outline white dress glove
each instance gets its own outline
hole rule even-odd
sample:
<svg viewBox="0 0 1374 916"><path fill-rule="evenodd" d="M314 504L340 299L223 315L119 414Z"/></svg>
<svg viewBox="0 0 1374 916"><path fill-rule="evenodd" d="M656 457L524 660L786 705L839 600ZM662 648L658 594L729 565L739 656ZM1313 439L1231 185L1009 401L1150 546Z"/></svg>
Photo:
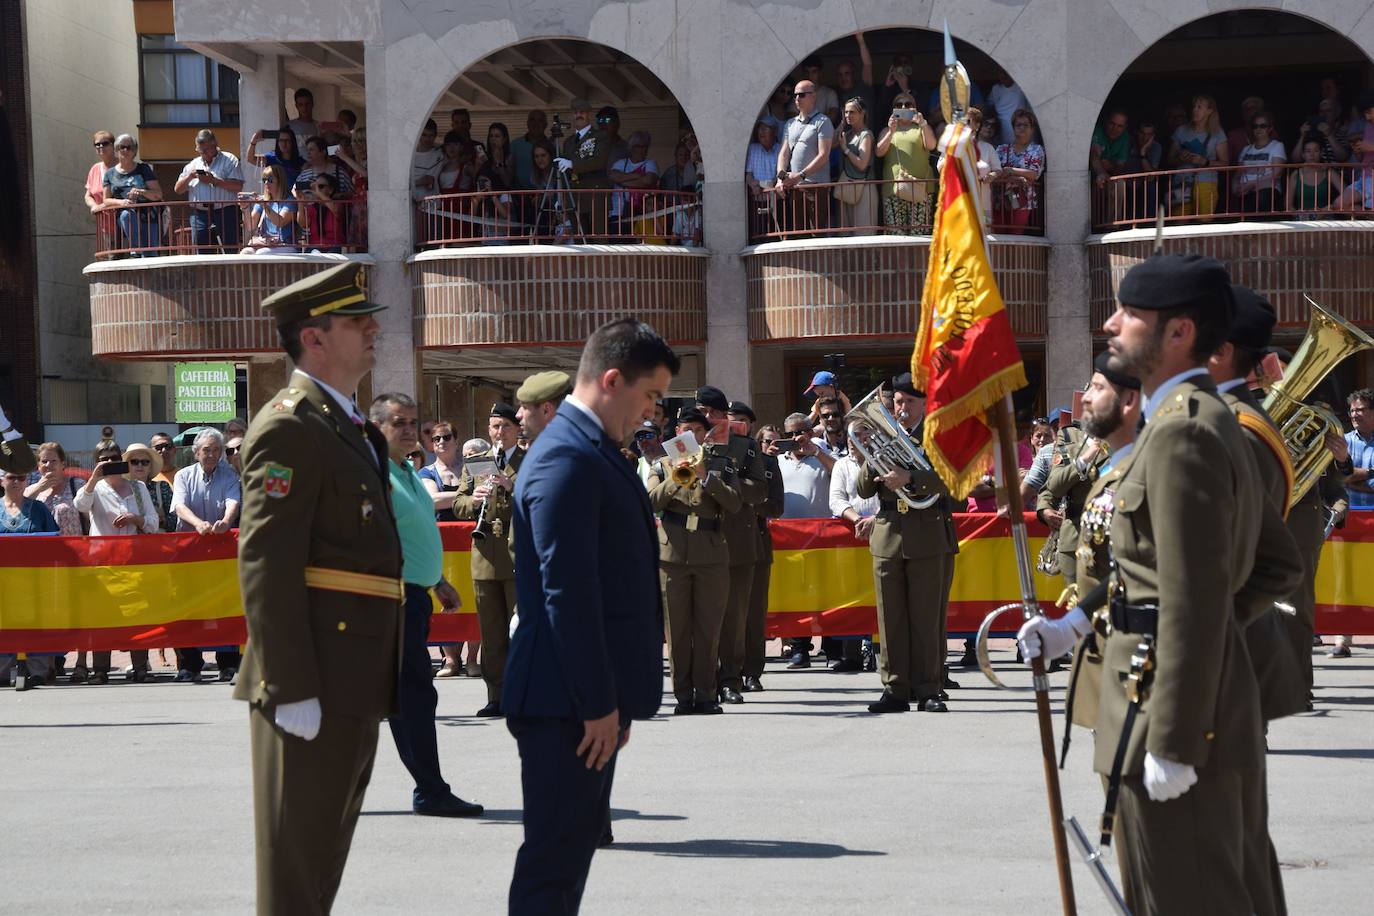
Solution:
<svg viewBox="0 0 1374 916"><path fill-rule="evenodd" d="M1090 621L1081 609L1075 608L1062 617L1053 619L1039 614L1026 621L1018 632L1017 637L1023 657L1028 665L1035 657L1058 658L1073 648L1078 639L1091 629Z"/></svg>
<svg viewBox="0 0 1374 916"><path fill-rule="evenodd" d="M1151 800L1158 802L1171 800L1184 795L1199 779L1193 766L1176 762L1147 753L1144 761L1143 784Z"/></svg>
<svg viewBox="0 0 1374 916"><path fill-rule="evenodd" d="M565 172L572 168L572 162L568 159L559 157L554 159L554 163L556 167Z"/></svg>
<svg viewBox="0 0 1374 916"><path fill-rule="evenodd" d="M289 734L310 741L317 737L320 729L322 713L318 698L311 698L306 700L277 706L275 710L275 724Z"/></svg>
<svg viewBox="0 0 1374 916"><path fill-rule="evenodd" d="M512 639L514 636L519 624L519 619L518 607L512 615L508 630L508 637Z"/></svg>

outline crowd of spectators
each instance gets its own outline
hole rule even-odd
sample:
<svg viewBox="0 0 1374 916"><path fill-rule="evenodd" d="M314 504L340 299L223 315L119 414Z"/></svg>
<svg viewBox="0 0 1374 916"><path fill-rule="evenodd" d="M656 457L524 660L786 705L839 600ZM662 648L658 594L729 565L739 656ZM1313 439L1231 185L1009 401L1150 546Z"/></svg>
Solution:
<svg viewBox="0 0 1374 916"><path fill-rule="evenodd" d="M1164 108L1162 122L1111 107L1091 139L1089 161L1092 181L1098 192L1095 202L1096 223L1153 221L1161 209L1171 219L1206 219L1223 213L1319 220L1374 209L1374 91L1363 90L1351 107L1341 100L1335 79L1322 79L1313 112L1273 110L1261 96L1243 98L1230 131L1213 95L1195 94L1188 107L1174 103Z"/></svg>
<svg viewBox="0 0 1374 916"><path fill-rule="evenodd" d="M932 228L932 204L942 163L938 143L945 126L937 86L916 85L909 55L896 54L878 84L873 59L862 32L856 34L858 61L841 60L834 69L835 86L828 84L823 61L815 56L802 61L799 80L779 85L757 118L746 158L745 182L753 204L751 237L801 235L890 234L928 234ZM985 221L999 232L1023 234L1042 226L1038 189L1047 164L1035 117L1026 95L1004 71L984 92L977 84L971 85L969 120L978 137L978 171Z"/></svg>
<svg viewBox="0 0 1374 916"><path fill-rule="evenodd" d="M151 165L138 159L138 141L130 135L97 130L92 139L99 158L89 169L84 190L84 202L97 221L97 252L118 257L142 257L180 253L277 254L301 252L336 254L366 247L367 152L366 131L350 110L339 111L339 121L322 125L313 118L313 93L303 88L294 93L297 115L273 131L256 130L248 139L246 163L221 147L213 130L199 130L195 139L197 155L185 164L171 188L177 199L166 196ZM259 177L251 180L244 170L245 163L259 171ZM270 152L260 149L266 139L274 143ZM244 190L252 183L260 186L258 190Z"/></svg>
<svg viewBox="0 0 1374 916"><path fill-rule="evenodd" d="M701 246L700 194L704 175L699 146L691 130L681 132L675 140L673 163L665 169L648 154L654 139L647 130L635 130L623 137L618 108L608 105L596 109L586 98L572 101L570 125L538 108L527 113L525 132L513 140L505 122L489 124L484 142L472 137L470 111L455 108L441 141L436 120L427 121L412 157L412 197L417 205L421 241L431 245L466 244L502 245L531 240L560 243L604 241Z"/></svg>

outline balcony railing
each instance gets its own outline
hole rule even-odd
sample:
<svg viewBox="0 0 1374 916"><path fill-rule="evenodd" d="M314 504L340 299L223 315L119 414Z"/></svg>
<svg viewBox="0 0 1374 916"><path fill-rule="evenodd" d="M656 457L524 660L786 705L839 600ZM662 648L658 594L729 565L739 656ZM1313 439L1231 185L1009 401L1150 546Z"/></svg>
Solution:
<svg viewBox="0 0 1374 916"><path fill-rule="evenodd" d="M908 181L874 180L831 183L803 183L785 191L752 187L747 188L751 244L780 240L878 235L930 235L933 230L934 200L939 185L936 179L917 179ZM981 187L989 231L1001 234L1043 235L1044 220L1040 184L1013 177L994 180Z"/></svg>
<svg viewBox="0 0 1374 916"><path fill-rule="evenodd" d="M361 200L302 201L288 200L267 202L247 198L216 204L182 201L135 204L96 212L96 258L101 259L206 254L237 254L248 251L277 254L303 252L340 253L367 251L366 204ZM281 228L269 229L262 212L253 213L256 205L270 206L291 220Z"/></svg>
<svg viewBox="0 0 1374 916"><path fill-rule="evenodd" d="M644 244L701 246L702 206L696 193L648 190L574 189L551 188L531 191L493 191L430 196L423 199L418 209L417 246L422 249L485 245L601 243L613 244L640 243Z"/></svg>
<svg viewBox="0 0 1374 916"><path fill-rule="evenodd" d="M1094 185L1092 211L1095 232L1154 225L1162 212L1165 224L1199 224L1248 220L1299 220L1366 219L1374 207L1374 170L1336 163L1252 165L1150 172L1109 177L1101 187Z"/></svg>

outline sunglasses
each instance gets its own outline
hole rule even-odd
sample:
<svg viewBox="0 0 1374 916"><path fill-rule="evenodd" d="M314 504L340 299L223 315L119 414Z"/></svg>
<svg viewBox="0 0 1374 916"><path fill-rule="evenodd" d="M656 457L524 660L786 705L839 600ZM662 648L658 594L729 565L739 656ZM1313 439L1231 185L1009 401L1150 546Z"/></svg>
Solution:
<svg viewBox="0 0 1374 916"><path fill-rule="evenodd" d="M113 141L97 141L93 143L93 147L98 149L104 147L113 145Z"/></svg>
<svg viewBox="0 0 1374 916"><path fill-rule="evenodd" d="M814 94L813 91L807 91L803 92L797 92L793 93L793 97L798 98L803 97Z"/></svg>
<svg viewBox="0 0 1374 916"><path fill-rule="evenodd" d="M1032 425L1052 425L1050 419L1047 417L1037 417L1032 420Z"/></svg>
<svg viewBox="0 0 1374 916"><path fill-rule="evenodd" d="M128 463L132 466L148 466L152 464L151 459L130 459Z"/></svg>
<svg viewBox="0 0 1374 916"><path fill-rule="evenodd" d="M236 455L241 451L241 447L225 447L225 455Z"/></svg>
<svg viewBox="0 0 1374 916"><path fill-rule="evenodd" d="M405 458L409 459L424 458L424 452L420 450L416 450L407 454Z"/></svg>
<svg viewBox="0 0 1374 916"><path fill-rule="evenodd" d="M799 430L785 434L789 438L804 438L809 437L810 434L808 430L802 429L804 430Z"/></svg>
<svg viewBox="0 0 1374 916"><path fill-rule="evenodd" d="M270 175L264 175L261 181L265 184L270 184L275 182L274 178Z"/></svg>
<svg viewBox="0 0 1374 916"><path fill-rule="evenodd" d="M658 434L651 431L643 431L635 433L634 438L639 441L645 441L658 438Z"/></svg>
<svg viewBox="0 0 1374 916"><path fill-rule="evenodd" d="M175 450L176 446L171 443L164 443L162 444L151 446L156 451L168 451Z"/></svg>
<svg viewBox="0 0 1374 916"><path fill-rule="evenodd" d="M822 413L819 415L821 419L833 419L838 418L842 415L835 413Z"/></svg>
<svg viewBox="0 0 1374 916"><path fill-rule="evenodd" d="M452 434L439 434L432 436L431 441L435 443L442 443L450 441L456 437Z"/></svg>

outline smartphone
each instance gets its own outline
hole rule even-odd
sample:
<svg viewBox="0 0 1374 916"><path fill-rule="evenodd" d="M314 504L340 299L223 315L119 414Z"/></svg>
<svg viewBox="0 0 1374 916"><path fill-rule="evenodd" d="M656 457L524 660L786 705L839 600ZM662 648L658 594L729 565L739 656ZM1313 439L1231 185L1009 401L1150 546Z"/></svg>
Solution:
<svg viewBox="0 0 1374 916"><path fill-rule="evenodd" d="M1083 403L1084 391L1078 390L1073 392L1071 407L1071 416L1073 420L1078 421L1082 419L1083 415Z"/></svg>
<svg viewBox="0 0 1374 916"><path fill-rule="evenodd" d="M280 127L271 127L267 128L264 128L259 131L265 138L269 137L275 142L282 130Z"/></svg>
<svg viewBox="0 0 1374 916"><path fill-rule="evenodd" d="M338 154L340 146L336 144L337 145L331 145L327 147L327 155L334 156Z"/></svg>
<svg viewBox="0 0 1374 916"><path fill-rule="evenodd" d="M311 178L307 177L297 179L294 185L295 189L303 191L311 189Z"/></svg>
<svg viewBox="0 0 1374 916"><path fill-rule="evenodd" d="M199 179L203 180L209 176L210 172L204 169L197 169L196 174Z"/></svg>
<svg viewBox="0 0 1374 916"><path fill-rule="evenodd" d="M904 108L897 108L893 110L893 115L902 120L914 120L915 116L915 110Z"/></svg>
<svg viewBox="0 0 1374 916"><path fill-rule="evenodd" d="M103 476L107 476L127 474L131 468L127 461L119 461L106 464L103 471Z"/></svg>
<svg viewBox="0 0 1374 916"><path fill-rule="evenodd" d="M777 440L774 444L777 451L782 452L794 452L800 449L800 441L795 439L786 438Z"/></svg>

